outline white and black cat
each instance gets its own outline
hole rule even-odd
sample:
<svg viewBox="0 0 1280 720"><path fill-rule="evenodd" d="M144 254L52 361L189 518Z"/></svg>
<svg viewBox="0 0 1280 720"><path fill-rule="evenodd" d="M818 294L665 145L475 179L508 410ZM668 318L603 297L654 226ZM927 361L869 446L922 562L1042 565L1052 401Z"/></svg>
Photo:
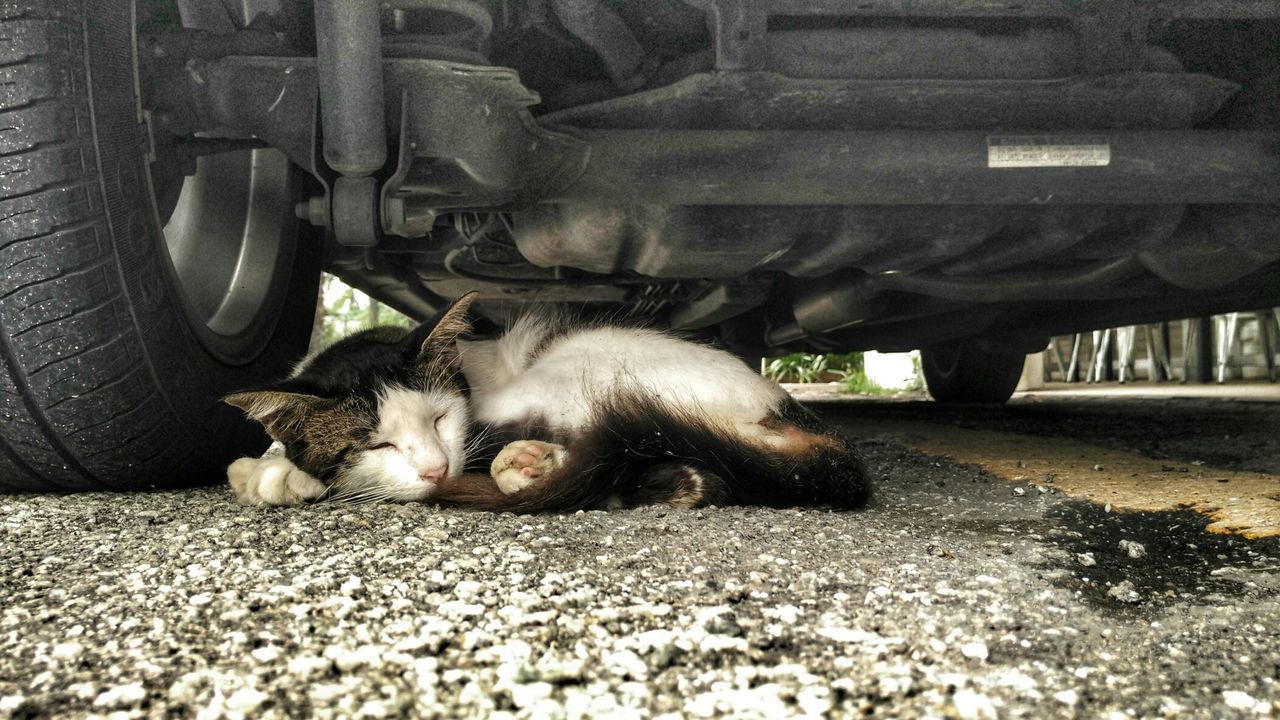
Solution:
<svg viewBox="0 0 1280 720"><path fill-rule="evenodd" d="M358 333L303 361L292 376L272 387L233 394L225 400L261 423L276 443L264 457L237 459L227 472L238 499L245 504L290 505L316 499L430 501L496 511L531 512L622 507L659 503L688 507L711 504L863 506L869 493L863 467L849 441L822 423L775 384L728 353L658 331L603 324L578 324L556 315L526 315L496 340L459 340L471 327L466 315L475 293L463 297L437 319L411 331L386 326Z"/></svg>

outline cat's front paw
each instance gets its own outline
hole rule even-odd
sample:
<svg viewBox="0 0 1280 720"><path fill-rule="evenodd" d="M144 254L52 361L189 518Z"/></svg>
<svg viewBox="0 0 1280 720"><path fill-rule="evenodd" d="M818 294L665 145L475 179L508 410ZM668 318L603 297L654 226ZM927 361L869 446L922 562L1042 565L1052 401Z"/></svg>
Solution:
<svg viewBox="0 0 1280 720"><path fill-rule="evenodd" d="M295 506L320 497L327 490L324 484L298 468L287 458L277 455L258 458L242 458L233 462L227 469L227 476L239 504L255 506Z"/></svg>
<svg viewBox="0 0 1280 720"><path fill-rule="evenodd" d="M506 494L512 494L526 487L538 479L560 467L565 461L566 453L565 448L557 444L533 440L522 440L510 443L498 454L491 466L491 474L501 491Z"/></svg>

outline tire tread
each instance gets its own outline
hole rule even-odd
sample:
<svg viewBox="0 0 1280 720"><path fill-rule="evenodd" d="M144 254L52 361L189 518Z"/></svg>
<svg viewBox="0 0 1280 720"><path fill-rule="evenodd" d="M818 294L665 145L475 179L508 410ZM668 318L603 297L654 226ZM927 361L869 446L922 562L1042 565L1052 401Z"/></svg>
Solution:
<svg viewBox="0 0 1280 720"><path fill-rule="evenodd" d="M155 402L160 392L149 381L139 382L146 369L145 355L131 319L111 249L110 225L100 183L87 88L81 80L85 58L76 38L84 25L76 7L68 3L0 4L0 92L0 267L6 268L0 283L0 414L6 434L0 446L0 481L7 487L31 490L84 489L107 487L118 465L142 457L160 457L176 440L172 416ZM98 408L116 408L104 417Z"/></svg>
<svg viewBox="0 0 1280 720"><path fill-rule="evenodd" d="M270 327L268 341L251 356L224 363L194 330L172 275L150 197L144 128L137 118L130 44L132 16L126 0L0 0L0 428L0 490L50 491L183 487L225 479L221 472L234 453L261 449L261 433L214 399L223 393L278 377L304 345L314 307L319 256L292 255L293 266L277 268L279 314L264 317L258 328Z"/></svg>

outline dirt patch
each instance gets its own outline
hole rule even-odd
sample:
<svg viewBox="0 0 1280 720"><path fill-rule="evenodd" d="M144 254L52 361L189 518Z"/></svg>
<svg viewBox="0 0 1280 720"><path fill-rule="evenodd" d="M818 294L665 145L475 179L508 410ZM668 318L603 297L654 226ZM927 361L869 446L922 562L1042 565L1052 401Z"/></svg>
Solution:
<svg viewBox="0 0 1280 720"><path fill-rule="evenodd" d="M1106 448L1065 437L1050 437L974 429L930 423L879 419L872 421L849 420L841 424L863 435L892 433L897 441L932 455L943 456L956 463L975 464L999 478L1036 487L1048 486L1067 495L1120 511L1162 512L1189 509L1208 515L1213 521L1204 529L1217 533L1237 533L1249 538L1280 536L1280 501L1275 498L1280 477L1271 474L1217 469L1208 466L1155 460L1134 452Z"/></svg>

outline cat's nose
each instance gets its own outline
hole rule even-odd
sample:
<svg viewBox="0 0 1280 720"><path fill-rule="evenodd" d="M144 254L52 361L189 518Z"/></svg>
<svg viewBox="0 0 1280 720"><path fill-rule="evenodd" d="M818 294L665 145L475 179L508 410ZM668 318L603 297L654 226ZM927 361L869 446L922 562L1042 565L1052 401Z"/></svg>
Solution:
<svg viewBox="0 0 1280 720"><path fill-rule="evenodd" d="M449 467L446 463L439 466L420 472L419 475L420 480L425 483L436 483L442 481L447 477Z"/></svg>

